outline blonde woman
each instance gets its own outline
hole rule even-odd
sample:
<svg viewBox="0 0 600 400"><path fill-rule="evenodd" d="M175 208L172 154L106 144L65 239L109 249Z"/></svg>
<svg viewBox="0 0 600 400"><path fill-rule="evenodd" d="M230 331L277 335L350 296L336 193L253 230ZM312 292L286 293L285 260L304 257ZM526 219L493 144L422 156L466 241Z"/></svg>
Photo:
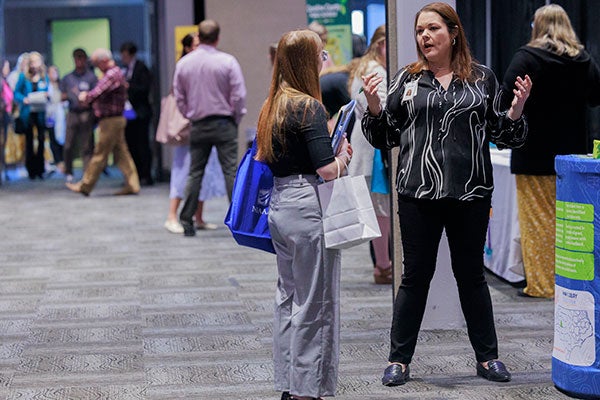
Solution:
<svg viewBox="0 0 600 400"><path fill-rule="evenodd" d="M29 61L29 53L25 52L19 55L16 63L13 69L8 74L6 77L7 82L12 90L14 91L18 80L21 73L25 71L28 67Z"/></svg>
<svg viewBox="0 0 600 400"><path fill-rule="evenodd" d="M527 285L519 294L523 296L549 298L554 297L555 281L555 203L556 181L554 166L554 156L561 154L586 154L591 145L586 132L586 106L600 104L600 72L597 65L578 40L568 16L562 7L555 3L539 8L535 13L530 42L516 52L506 72L503 86L507 89L518 75L528 74L534 83L529 100L524 109L529 125L529 133L524 147L511 151L511 172L516 175L518 209L524 267ZM507 104L511 100L507 98L503 101Z"/></svg>
<svg viewBox="0 0 600 400"><path fill-rule="evenodd" d="M373 174L373 166L374 156L381 157L381 152L376 154L373 146L367 141L362 133L361 121L368 105L364 94L359 92L362 86L362 77L373 73L382 78L382 82L378 87L378 94L384 106L387 95L387 76L386 35L385 24L375 30L366 53L360 58L357 65L350 75L350 91L352 98L356 99L357 105L355 109L356 119L350 138L354 152L353 162L349 167L349 175L364 175L370 188ZM372 192L371 195L382 236L370 242L372 243L375 259L373 276L376 284L392 284L392 272L389 247L391 230L390 205L390 194Z"/></svg>
<svg viewBox="0 0 600 400"><path fill-rule="evenodd" d="M20 112L19 117L25 125L25 136L26 140L25 157L25 163L29 178L33 180L36 178L43 179L45 171L44 156L44 145L46 137L45 114L46 104L48 101L48 94L49 82L43 57L40 53L34 51L29 53L29 57L27 67L19 76L14 91L14 99L18 103Z"/></svg>

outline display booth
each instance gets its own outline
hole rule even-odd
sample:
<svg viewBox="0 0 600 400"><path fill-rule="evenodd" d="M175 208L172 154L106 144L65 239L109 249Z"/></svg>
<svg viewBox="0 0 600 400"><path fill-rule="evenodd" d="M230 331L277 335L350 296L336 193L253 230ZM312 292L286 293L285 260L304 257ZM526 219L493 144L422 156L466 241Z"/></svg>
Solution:
<svg viewBox="0 0 600 400"><path fill-rule="evenodd" d="M552 363L552 374L553 382L559 390L580 398L600 398L600 338L599 334L600 306L600 161L587 156L574 155L556 156L555 167L557 173L556 188L556 254L555 327Z"/></svg>

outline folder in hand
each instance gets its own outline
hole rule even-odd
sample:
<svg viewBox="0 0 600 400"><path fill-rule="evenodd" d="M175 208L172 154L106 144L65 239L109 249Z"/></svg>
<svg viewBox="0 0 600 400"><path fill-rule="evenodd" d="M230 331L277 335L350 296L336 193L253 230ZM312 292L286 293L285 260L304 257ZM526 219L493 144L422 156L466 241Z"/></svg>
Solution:
<svg viewBox="0 0 600 400"><path fill-rule="evenodd" d="M347 131L350 120L353 115L356 104L356 100L351 100L350 102L340 108L335 128L332 134L332 145L333 153L336 154L338 153L340 146L343 141L344 135Z"/></svg>

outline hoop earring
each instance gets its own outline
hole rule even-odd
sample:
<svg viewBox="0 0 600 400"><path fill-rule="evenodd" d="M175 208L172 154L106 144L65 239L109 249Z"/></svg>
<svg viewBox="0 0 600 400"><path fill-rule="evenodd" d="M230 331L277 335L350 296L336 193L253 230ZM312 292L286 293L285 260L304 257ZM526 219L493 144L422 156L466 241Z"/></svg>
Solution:
<svg viewBox="0 0 600 400"><path fill-rule="evenodd" d="M452 42L453 47L455 44L456 46L456 38L454 38Z"/></svg>

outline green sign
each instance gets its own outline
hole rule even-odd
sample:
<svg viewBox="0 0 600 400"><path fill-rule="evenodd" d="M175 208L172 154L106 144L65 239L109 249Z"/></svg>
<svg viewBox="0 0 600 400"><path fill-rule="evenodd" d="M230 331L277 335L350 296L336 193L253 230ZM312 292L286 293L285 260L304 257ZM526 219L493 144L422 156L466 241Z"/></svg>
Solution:
<svg viewBox="0 0 600 400"><path fill-rule="evenodd" d="M556 270L556 274L571 279L589 281L593 280L594 276L594 255L590 253L573 252L556 248L555 264Z"/></svg>
<svg viewBox="0 0 600 400"><path fill-rule="evenodd" d="M348 63L352 58L351 10L347 6L349 0L329 0L306 0L306 6L308 23L316 21L327 27L328 35L326 47L335 65L342 65Z"/></svg>
<svg viewBox="0 0 600 400"><path fill-rule="evenodd" d="M72 55L73 50L77 48L83 48L87 53L89 57L96 48L103 48L110 49L110 21L106 18L99 18L95 19L85 19L57 20L51 21L50 25L52 38L52 63L57 66L62 77L74 69L74 63Z"/></svg>
<svg viewBox="0 0 600 400"><path fill-rule="evenodd" d="M593 252L594 248L594 227L592 223L563 220L556 219L556 247L562 248L568 250L589 252Z"/></svg>
<svg viewBox="0 0 600 400"><path fill-rule="evenodd" d="M588 281L594 279L594 236L595 232L594 225L594 206L590 204L560 201L556 201L556 233L555 248L556 246L555 262L556 274L567 278Z"/></svg>
<svg viewBox="0 0 600 400"><path fill-rule="evenodd" d="M563 219L580 221L593 222L594 220L594 206L591 204L568 202L560 201L556 200L556 217Z"/></svg>

